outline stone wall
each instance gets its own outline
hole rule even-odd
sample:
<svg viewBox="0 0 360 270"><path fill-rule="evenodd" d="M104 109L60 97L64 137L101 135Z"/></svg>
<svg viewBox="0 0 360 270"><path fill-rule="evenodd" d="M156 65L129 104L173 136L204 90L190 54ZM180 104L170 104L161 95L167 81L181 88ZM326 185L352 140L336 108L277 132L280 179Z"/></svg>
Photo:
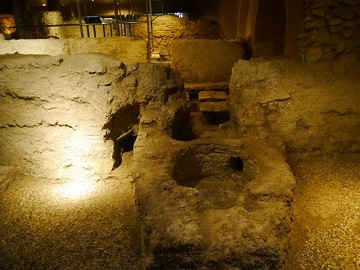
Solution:
<svg viewBox="0 0 360 270"><path fill-rule="evenodd" d="M88 53L99 53L109 55L126 62L147 62L147 49L145 40L138 40L127 37L113 37L111 38L101 38L58 39L8 40L9 41L0 40L0 55L17 53L27 55L31 54L36 55L49 55L53 56L62 55L70 55Z"/></svg>
<svg viewBox="0 0 360 270"><path fill-rule="evenodd" d="M216 39L220 37L220 29L219 25L207 20L196 19L182 18L176 16L168 15L153 17L153 45L155 51L159 51L162 49L170 47L173 40L178 39ZM147 24L136 24L134 28L135 36L145 39L147 38ZM147 17L141 17L138 21L145 21Z"/></svg>
<svg viewBox="0 0 360 270"><path fill-rule="evenodd" d="M106 81L110 80L111 74L106 74L106 69L116 69L119 65L116 60L106 59L108 66L103 64L96 56L88 55L70 58L39 56L14 56L10 58L2 57L0 62L1 76L0 92L1 97L0 130L2 139L0 150L2 163L15 165L38 177L53 180L59 179L74 180L97 180L102 178L112 170L112 145L110 141L104 142L104 134L103 127L106 122L108 97ZM27 70L26 76L21 70Z"/></svg>
<svg viewBox="0 0 360 270"><path fill-rule="evenodd" d="M359 57L351 55L347 57L342 56L334 61L320 62L315 64L294 60L285 59L281 60L257 60L245 61L241 60L234 65L230 88L230 99L232 107L232 118L239 127L240 134L252 137L275 142L291 152L319 152L323 153L336 152L351 152L360 151L360 109L359 91L360 79L358 75L360 71Z"/></svg>
<svg viewBox="0 0 360 270"><path fill-rule="evenodd" d="M1 161L17 164L41 175L46 178L72 178L72 172L83 171L100 178L102 173L109 173L113 165L113 143L121 134L138 121L137 117L127 117L140 112L140 103L148 104L150 99L163 104L179 89L173 86L174 75L164 71L165 67L147 66L135 64L128 68L118 60L103 55L88 54L84 55L49 57L45 56L2 56L0 60L1 79L0 90L1 99L0 114L0 129L2 142L0 145ZM156 73L163 74L170 81L160 87L156 84L159 77ZM124 113L124 119L111 118L118 110ZM173 93L167 94L161 94L160 92L167 84ZM181 82L179 77L179 87L181 91ZM21 70L27 70L26 75ZM115 125L116 120L121 122ZM139 105L133 106L134 102Z"/></svg>
<svg viewBox="0 0 360 270"><path fill-rule="evenodd" d="M139 122L150 127L159 121L163 131L171 121L177 109L184 105L179 101L183 85L178 72L168 67L151 65L144 63L127 65L116 59L104 55L89 54L83 55L50 57L14 55L0 56L0 214L1 253L0 264L5 269L26 269L30 265L37 269L79 269L144 269L142 239L131 182L135 173L130 172L133 153L142 152L135 145ZM156 168L149 168L154 174L154 179L158 179ZM147 138L147 134L143 133L138 137ZM129 137L131 143L124 144ZM138 167L145 166L139 163Z"/></svg>
<svg viewBox="0 0 360 270"><path fill-rule="evenodd" d="M315 62L322 60L332 59L343 53L360 53L360 2L356 0L346 0L342 1L332 0L306 0L306 17L304 20L302 33L299 37L299 46L300 52L304 60L308 62Z"/></svg>
<svg viewBox="0 0 360 270"><path fill-rule="evenodd" d="M243 51L241 41L211 40L198 39L194 40L188 39L190 40L174 40L172 47L172 57L171 62L172 66L178 69L186 82L225 82L229 81L231 74L231 70L234 63L243 58Z"/></svg>

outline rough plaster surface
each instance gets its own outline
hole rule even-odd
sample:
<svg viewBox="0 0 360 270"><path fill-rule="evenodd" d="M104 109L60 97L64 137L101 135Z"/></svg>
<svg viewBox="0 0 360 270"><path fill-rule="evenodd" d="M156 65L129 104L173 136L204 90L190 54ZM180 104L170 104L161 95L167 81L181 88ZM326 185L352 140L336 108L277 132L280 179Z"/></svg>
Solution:
<svg viewBox="0 0 360 270"><path fill-rule="evenodd" d="M172 44L172 54L171 65L179 70L185 82L209 82L230 81L231 70L235 62L236 62L243 57L243 49L240 41L213 40L197 39L195 40L174 40Z"/></svg>
<svg viewBox="0 0 360 270"><path fill-rule="evenodd" d="M359 109L360 105L359 86L360 82L358 74L360 69L358 56L342 57L336 61L313 64L288 59L274 59L270 60L262 59L247 61L241 60L234 65L230 88L230 95L233 119L238 123L239 132L246 136L254 136L264 140L275 141L290 151L301 152L338 152L359 151L360 133Z"/></svg>
<svg viewBox="0 0 360 270"><path fill-rule="evenodd" d="M219 25L207 20L195 19L184 18L180 18L176 16L168 15L164 15L162 16L153 17L153 45L155 51L159 51L165 48L170 48L173 40L178 39L216 39L220 38L220 29ZM143 39L147 38L147 24L136 24L134 27L135 36ZM141 17L138 21L146 21L146 17Z"/></svg>
<svg viewBox="0 0 360 270"><path fill-rule="evenodd" d="M17 53L20 54L49 55L53 56L64 55L69 55L89 53L99 53L109 55L125 62L146 62L147 50L146 41L127 37L112 37L110 38L99 38L55 39L9 40L4 40L0 41L0 55Z"/></svg>

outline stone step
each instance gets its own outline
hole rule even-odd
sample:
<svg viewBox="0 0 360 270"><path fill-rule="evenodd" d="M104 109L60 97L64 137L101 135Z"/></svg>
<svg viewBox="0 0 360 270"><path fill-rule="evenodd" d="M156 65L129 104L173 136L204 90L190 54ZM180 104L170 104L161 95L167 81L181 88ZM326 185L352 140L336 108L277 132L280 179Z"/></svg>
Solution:
<svg viewBox="0 0 360 270"><path fill-rule="evenodd" d="M227 93L223 91L201 91L200 93L199 91L198 99L201 101L224 101L228 99Z"/></svg>
<svg viewBox="0 0 360 270"><path fill-rule="evenodd" d="M229 111L229 105L227 101L220 101L216 102L199 102L199 110L202 112L222 112Z"/></svg>
<svg viewBox="0 0 360 270"><path fill-rule="evenodd" d="M185 91L228 91L229 89L229 83L227 82L206 82L202 83L185 83L184 85Z"/></svg>

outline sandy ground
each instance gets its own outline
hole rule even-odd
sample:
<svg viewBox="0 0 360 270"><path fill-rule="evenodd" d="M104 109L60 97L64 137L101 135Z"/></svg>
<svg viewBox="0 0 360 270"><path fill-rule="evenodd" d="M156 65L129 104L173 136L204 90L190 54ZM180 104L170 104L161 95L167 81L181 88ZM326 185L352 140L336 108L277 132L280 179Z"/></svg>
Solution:
<svg viewBox="0 0 360 270"><path fill-rule="evenodd" d="M54 182L33 178L18 171L13 176L12 181L7 183L0 186L0 269L142 269L141 246L141 237L134 202L134 198L129 176L126 171L126 166L123 166L105 180L97 182L86 182L79 185L62 181ZM2 173L3 177L10 174Z"/></svg>
<svg viewBox="0 0 360 270"><path fill-rule="evenodd" d="M299 269L309 270L314 269L336 269L351 270L360 269L360 155L343 155L331 157L306 157L301 159L295 158L289 159L297 181L295 193L295 204L294 209L296 221L292 237L292 248L286 269L290 270Z"/></svg>

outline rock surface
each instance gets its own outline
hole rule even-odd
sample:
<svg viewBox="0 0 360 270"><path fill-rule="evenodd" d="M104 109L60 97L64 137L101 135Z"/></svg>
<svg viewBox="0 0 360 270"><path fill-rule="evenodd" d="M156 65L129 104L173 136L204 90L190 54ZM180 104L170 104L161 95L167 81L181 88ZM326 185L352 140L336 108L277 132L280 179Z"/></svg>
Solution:
<svg viewBox="0 0 360 270"><path fill-rule="evenodd" d="M221 135L219 139L213 134L212 138L202 138L184 143L170 141L163 136L159 141L142 139L138 141L138 146L144 150L136 158L136 162L143 165L137 169L136 180L136 196L145 237L144 248L148 269L281 269L289 247L288 245L291 220L292 188L294 184L294 179L281 153L266 146L225 138ZM167 151L163 152L161 146L166 141ZM148 136L160 138L158 134L152 134L148 131ZM151 173L150 168L157 171L157 178Z"/></svg>
<svg viewBox="0 0 360 270"><path fill-rule="evenodd" d="M360 14L358 11L360 8L360 1L326 1L306 0L306 16L303 23L302 33L299 37L299 49L304 60L308 62L316 62L322 60L327 60L332 59L341 54L348 53L360 53L360 35L358 34L360 30Z"/></svg>
<svg viewBox="0 0 360 270"><path fill-rule="evenodd" d="M80 38L74 39L34 39L12 40L0 40L0 55L11 54L40 55L49 55L54 56L93 53L106 54L116 58L121 61L126 62L146 62L147 48L145 40L137 40L126 37L113 37L111 38L98 38L84 39Z"/></svg>
<svg viewBox="0 0 360 270"><path fill-rule="evenodd" d="M0 201L0 235L0 265L8 269L56 269L143 269L142 244L138 215L132 186L131 158L135 142L127 139L130 130L133 138L137 136L139 122L146 122L146 115L140 120L142 110L156 111L164 105L170 113L162 123L162 132L172 134L171 122L178 110L183 110L183 103L176 101L181 95L183 85L178 72L168 67L143 64L126 65L118 60L102 55L87 55L52 57L44 56L27 56L15 55L0 58Z"/></svg>
<svg viewBox="0 0 360 270"><path fill-rule="evenodd" d="M359 151L360 133L360 125L359 116L360 100L358 91L359 79L358 75L360 70L358 56L352 56L335 61L313 64L287 59L274 59L270 60L262 59L247 61L241 60L234 65L230 88L230 102L232 106L233 119L239 124L239 132L245 136L254 137L284 146L287 151L293 152L350 152Z"/></svg>
<svg viewBox="0 0 360 270"><path fill-rule="evenodd" d="M171 46L173 40L180 39L216 39L220 38L220 26L210 21L197 19L181 18L176 16L170 15L164 15L160 16L153 17L153 44L155 51L161 51L161 50ZM143 39L147 39L147 28L146 24L136 24L134 28L135 36ZM146 21L146 17L142 17L138 20L142 22Z"/></svg>
<svg viewBox="0 0 360 270"><path fill-rule="evenodd" d="M288 249L290 226L293 178L283 155L271 147L237 139L229 140L225 132L194 140L189 125L189 114L181 98L183 86L179 73L168 67L148 64L124 64L113 58L97 55L79 55L70 57L24 56L2 57L0 62L1 78L0 150L1 154L0 173L0 211L1 215L0 230L3 235L0 248L2 264L9 268L23 268L31 264L34 268L103 269L197 269L228 269L232 267L259 268L281 268ZM134 185L135 197L130 183Z"/></svg>
<svg viewBox="0 0 360 270"><path fill-rule="evenodd" d="M197 138L192 133L188 109L182 97L183 83L179 71L162 65L132 63L128 65L106 55L55 56L0 56L0 222L0 264L7 269L53 269L282 269L291 264L320 268L309 254L315 250L319 256L333 253L319 250L319 241L328 237L328 227L316 234L309 234L309 245L297 245L291 242L302 227L296 227L293 212L295 179L287 161L289 154L330 154L359 152L359 67L357 58L340 58L333 62L309 63L286 59L262 59L237 62L233 69L230 88L231 121L222 125L218 132L204 132ZM312 159L299 169L291 162L298 181L315 174L317 179L332 163L324 156L326 166L316 166L321 169L310 176L306 169L314 170ZM344 232L336 231L331 240L344 239ZM345 171L355 168L359 163L352 160ZM308 200L310 192L303 197L297 193L297 201ZM354 188L350 198L358 200ZM351 217L355 208L350 208L346 215ZM323 178L319 191L327 186ZM351 247L357 247L358 242L350 241ZM358 173L350 174L352 181Z"/></svg>
<svg viewBox="0 0 360 270"><path fill-rule="evenodd" d="M243 58L243 52L242 43L239 41L211 40L199 39L193 40L189 39L187 40L175 40L172 44L172 54L171 65L180 71L181 75L184 79L185 82L194 82L198 83L205 82L228 82L231 75L231 69L235 62Z"/></svg>

